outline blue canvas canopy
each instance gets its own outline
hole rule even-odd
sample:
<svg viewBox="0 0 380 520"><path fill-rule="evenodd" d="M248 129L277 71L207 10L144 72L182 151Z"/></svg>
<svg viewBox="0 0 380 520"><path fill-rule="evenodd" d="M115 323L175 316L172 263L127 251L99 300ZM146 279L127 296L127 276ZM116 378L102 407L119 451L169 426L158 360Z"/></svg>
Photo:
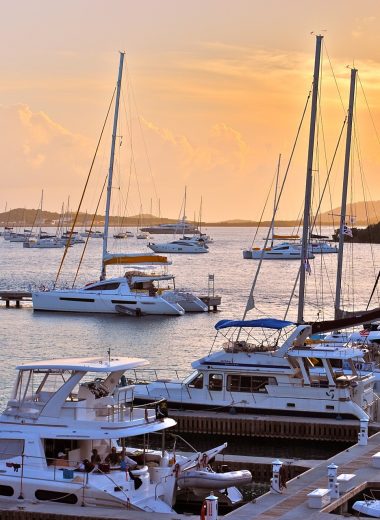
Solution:
<svg viewBox="0 0 380 520"><path fill-rule="evenodd" d="M218 321L215 325L216 330L233 327L240 328L244 327L255 328L265 328L274 329L278 330L291 325L295 325L295 323L288 321L271 318L262 318L264 319L248 320L228 320L226 319Z"/></svg>

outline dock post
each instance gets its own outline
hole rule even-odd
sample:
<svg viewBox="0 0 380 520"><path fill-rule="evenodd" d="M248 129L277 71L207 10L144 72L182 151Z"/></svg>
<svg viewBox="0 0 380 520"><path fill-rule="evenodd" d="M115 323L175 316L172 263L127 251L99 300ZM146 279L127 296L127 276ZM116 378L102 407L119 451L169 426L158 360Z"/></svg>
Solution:
<svg viewBox="0 0 380 520"><path fill-rule="evenodd" d="M6 301L6 308L9 308L10 306L10 301L8 298Z"/></svg>
<svg viewBox="0 0 380 520"><path fill-rule="evenodd" d="M368 441L368 419L361 419L360 422L360 428L358 436L358 444L363 446L367 445Z"/></svg>
<svg viewBox="0 0 380 520"><path fill-rule="evenodd" d="M283 462L278 459L277 459L272 462L272 477L270 483L271 481L270 491L274 493L281 494L282 492L282 487L280 475L283 463Z"/></svg>
<svg viewBox="0 0 380 520"><path fill-rule="evenodd" d="M212 491L211 490L210 495L205 500L202 505L201 514L201 518L205 520L217 520L218 516L218 498L214 495Z"/></svg>
<svg viewBox="0 0 380 520"><path fill-rule="evenodd" d="M328 488L330 492L330 497L333 499L339 498L339 484L337 481L337 474L338 466L333 463L332 463L327 467L328 481Z"/></svg>
<svg viewBox="0 0 380 520"><path fill-rule="evenodd" d="M20 300L16 300L16 308L20 308Z"/></svg>

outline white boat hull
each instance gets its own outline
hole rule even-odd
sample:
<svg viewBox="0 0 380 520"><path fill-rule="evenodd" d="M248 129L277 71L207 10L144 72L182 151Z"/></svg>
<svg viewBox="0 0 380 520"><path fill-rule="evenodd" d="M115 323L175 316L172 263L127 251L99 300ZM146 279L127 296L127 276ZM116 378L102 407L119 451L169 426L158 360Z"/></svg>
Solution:
<svg viewBox="0 0 380 520"><path fill-rule="evenodd" d="M54 290L50 291L32 292L33 310L40 311L75 312L86 313L105 313L120 314L115 307L119 305L124 305L133 310L139 315L139 310L142 315L146 314L153 315L184 315L184 309L176 303L171 303L160 297L137 294L124 296L118 293L109 294L88 292L84 290Z"/></svg>
<svg viewBox="0 0 380 520"><path fill-rule="evenodd" d="M185 241L182 245L173 245L169 243L165 243L159 244L149 243L148 246L151 250L157 253L177 253L194 254L207 253L210 251L203 246L193 243L188 245Z"/></svg>
<svg viewBox="0 0 380 520"><path fill-rule="evenodd" d="M370 517L376 518L380 518L380 500L372 499L374 500L358 501L357 501L353 504L352 508L356 511L360 513L362 513Z"/></svg>

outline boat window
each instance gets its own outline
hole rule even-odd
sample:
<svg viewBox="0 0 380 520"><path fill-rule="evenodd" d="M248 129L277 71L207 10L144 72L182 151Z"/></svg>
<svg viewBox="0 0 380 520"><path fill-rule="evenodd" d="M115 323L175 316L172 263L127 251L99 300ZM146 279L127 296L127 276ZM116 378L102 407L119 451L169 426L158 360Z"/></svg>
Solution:
<svg viewBox="0 0 380 520"><path fill-rule="evenodd" d="M68 494L68 493L46 490L40 489L35 491L35 496L38 500L45 501L51 500L55 502L65 503L70 504L76 504L78 500L77 496L73 494Z"/></svg>
<svg viewBox="0 0 380 520"><path fill-rule="evenodd" d="M3 496L7 496L9 497L14 495L14 490L11 486L1 485L0 486L0 495Z"/></svg>
<svg viewBox="0 0 380 520"><path fill-rule="evenodd" d="M210 374L209 377L209 390L214 391L221 391L223 386L223 375L221 374Z"/></svg>
<svg viewBox="0 0 380 520"><path fill-rule="evenodd" d="M202 373L198 374L197 375L188 385L189 388L203 389L203 383L204 377Z"/></svg>
<svg viewBox="0 0 380 520"><path fill-rule="evenodd" d="M266 385L277 385L276 378L272 377L259 376L255 375L254 376L244 375L227 375L227 390L233 392L266 392Z"/></svg>
<svg viewBox="0 0 380 520"><path fill-rule="evenodd" d="M16 439L0 439L0 460L4 460L22 455L24 446L24 441Z"/></svg>
<svg viewBox="0 0 380 520"><path fill-rule="evenodd" d="M93 286L85 288L86 291L98 291L115 290L119 288L120 283L108 283L106 284L100 284Z"/></svg>

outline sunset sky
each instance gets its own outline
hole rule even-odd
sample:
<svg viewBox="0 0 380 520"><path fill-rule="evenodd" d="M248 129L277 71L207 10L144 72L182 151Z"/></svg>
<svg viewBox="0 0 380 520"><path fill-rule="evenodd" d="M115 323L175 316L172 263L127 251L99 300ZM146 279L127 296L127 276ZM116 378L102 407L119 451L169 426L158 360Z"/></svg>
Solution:
<svg viewBox="0 0 380 520"><path fill-rule="evenodd" d="M359 71L351 200L364 200L362 185L367 199L380 200L380 130L380 3L372 0L319 0L191 0L68 0L61 2L46 0L0 0L1 14L0 152L2 160L0 210L19 207L36 208L44 189L44 209L57 211L69 196L72 210L77 206L115 84L120 50L126 50L126 80L121 107L120 138L116 168L113 213L124 207L132 167L127 213L150 212L151 199L156 214L160 198L161 215L174 218L179 215L185 186L188 192L187 216L192 218L203 196L203 219L210 221L230 219L258 219L281 152L283 176L311 84L316 34L324 34L323 78L316 161L315 195L325 178L343 121L348 102L350 67L354 64ZM296 219L302 207L309 119L307 117L279 210L280 218ZM107 170L111 130L108 126L83 210L93 211ZM332 176L331 201L325 200L323 210L339 205L344 146L340 146ZM125 113L131 126L128 132ZM270 217L271 206L265 214Z"/></svg>

